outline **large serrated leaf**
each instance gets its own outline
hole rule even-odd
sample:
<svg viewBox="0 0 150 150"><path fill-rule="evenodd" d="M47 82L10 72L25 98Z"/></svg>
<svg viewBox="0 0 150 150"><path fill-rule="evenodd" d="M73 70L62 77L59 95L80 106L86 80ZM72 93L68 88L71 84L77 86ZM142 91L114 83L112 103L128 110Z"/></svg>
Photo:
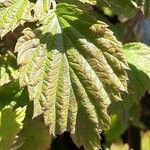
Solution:
<svg viewBox="0 0 150 150"><path fill-rule="evenodd" d="M22 121L24 120L26 107L20 108L22 107L20 107L15 110L14 110L9 106L7 106L1 110L0 113L0 149L2 150L6 150L11 149L11 145L12 146L17 134L19 133L23 126L23 125Z"/></svg>
<svg viewBox="0 0 150 150"><path fill-rule="evenodd" d="M11 82L16 80L17 78L18 80L18 69L16 61L16 57L12 53L8 51L5 55L1 55L0 53L0 87Z"/></svg>
<svg viewBox="0 0 150 150"><path fill-rule="evenodd" d="M24 30L24 35L17 41L16 50L18 53L18 64L21 65L20 70L20 86L28 86L28 89L30 98L34 103L34 117L42 113L43 113L45 122L50 128L50 134L60 134L67 130L76 135L73 138L79 146L83 144L86 149L97 149L99 146L99 132L108 127L110 123L110 119L107 113L107 108L111 101L120 100L120 91L126 91L126 79L127 79L125 70L127 67L122 52L121 44L117 41L105 23L95 20L85 12L78 9L75 6L66 4L58 4L55 10L50 10L41 23L43 25L33 31L28 28Z"/></svg>
<svg viewBox="0 0 150 150"><path fill-rule="evenodd" d="M28 1L30 0L6 0L1 2L0 3L0 36L2 37L7 34L10 30L14 30L18 25L25 22L26 21L31 19L31 15L30 12L32 8L33 5Z"/></svg>

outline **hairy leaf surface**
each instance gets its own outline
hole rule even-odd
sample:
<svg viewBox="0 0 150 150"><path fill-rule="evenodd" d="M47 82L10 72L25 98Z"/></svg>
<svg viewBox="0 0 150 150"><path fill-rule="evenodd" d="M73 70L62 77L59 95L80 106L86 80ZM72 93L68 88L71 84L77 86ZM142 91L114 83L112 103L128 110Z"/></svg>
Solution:
<svg viewBox="0 0 150 150"><path fill-rule="evenodd" d="M24 23L26 21L31 19L31 15L30 12L32 8L32 4L28 1L30 0L4 0L6 1L1 1L0 4L0 36L2 37L8 33L9 31L13 30L20 24Z"/></svg>
<svg viewBox="0 0 150 150"><path fill-rule="evenodd" d="M50 10L42 21L40 27L33 31L28 28L24 30L24 35L17 41L16 50L18 53L18 64L21 65L20 70L20 86L28 86L28 89L30 98L34 103L34 117L40 114L44 114L45 123L50 127L50 134L60 134L65 131L69 131L73 134L73 139L79 146L84 144L85 148L90 150L99 148L99 132L104 129L108 128L110 123L110 119L107 113L107 108L111 101L115 101L120 100L120 92L126 91L126 78L127 80L125 69L128 68L123 57L121 44L117 41L105 23L95 20L85 12L78 9L75 6L66 4L58 4L56 9Z"/></svg>

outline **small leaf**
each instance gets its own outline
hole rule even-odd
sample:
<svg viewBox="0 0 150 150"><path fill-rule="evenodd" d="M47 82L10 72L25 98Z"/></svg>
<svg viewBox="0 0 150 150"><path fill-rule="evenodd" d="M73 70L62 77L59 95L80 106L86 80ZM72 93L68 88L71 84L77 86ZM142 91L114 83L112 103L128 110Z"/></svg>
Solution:
<svg viewBox="0 0 150 150"><path fill-rule="evenodd" d="M128 144L124 144L120 142L115 142L117 143L113 143L111 146L110 150L129 150L129 145Z"/></svg>
<svg viewBox="0 0 150 150"><path fill-rule="evenodd" d="M20 107L15 110L14 110L9 106L7 106L1 110L0 113L0 149L6 150L10 149L13 144L14 140L16 139L16 135L19 133L23 126L22 120L23 121L25 117L25 115L26 107L20 108L22 107Z"/></svg>
<svg viewBox="0 0 150 150"><path fill-rule="evenodd" d="M44 124L41 120L36 118L37 119L25 121L23 130L20 132L18 141L17 142L14 146L14 148L16 148L20 150L26 150L28 147L28 150L34 150L32 149L39 150L46 150L50 148L52 137L49 135L48 128L46 128Z"/></svg>
<svg viewBox="0 0 150 150"><path fill-rule="evenodd" d="M0 67L1 65L0 70L1 68L0 73L0 87L4 85L14 81L18 79L19 74L18 73L18 69L17 65L16 58L13 53L12 53L8 51L5 55L1 55L0 53Z"/></svg>
<svg viewBox="0 0 150 150"><path fill-rule="evenodd" d="M124 133L127 128L127 124L124 124L120 122L120 117L119 119L118 115L114 114L116 115L112 115L111 120L111 125L110 129L106 131L105 136L106 144L109 145L119 139L123 133Z"/></svg>
<svg viewBox="0 0 150 150"><path fill-rule="evenodd" d="M146 46L145 44L139 43L129 43L125 45L124 46L125 54L128 62L129 64L134 65L137 69L142 71L147 75L148 75L150 79L150 66L149 68L150 64L150 47Z"/></svg>
<svg viewBox="0 0 150 150"><path fill-rule="evenodd" d="M145 150L150 148L150 132L148 129L148 131L144 133L145 132L142 132L141 137L141 150Z"/></svg>

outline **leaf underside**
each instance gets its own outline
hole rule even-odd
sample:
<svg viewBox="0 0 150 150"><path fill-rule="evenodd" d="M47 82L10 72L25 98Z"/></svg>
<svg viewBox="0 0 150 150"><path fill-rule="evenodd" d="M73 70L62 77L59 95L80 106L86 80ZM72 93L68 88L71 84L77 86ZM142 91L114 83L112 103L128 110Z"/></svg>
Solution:
<svg viewBox="0 0 150 150"><path fill-rule="evenodd" d="M127 78L125 69L128 69L123 57L121 44L117 41L105 23L94 20L91 16L72 5L60 4L54 9L49 11L41 21L41 26L34 30L28 28L24 30L24 34L18 41L16 47L16 52L18 52L18 64L21 65L20 70L20 86L26 86L27 84L30 98L34 103L34 117L43 114L46 125L49 126L50 134L54 135L63 133L65 131L70 131L73 135L73 139L78 146L84 145L85 149L99 149L99 132L104 129L108 128L110 123L110 119L107 113L107 108L111 101L116 101L121 99L119 94L123 91L126 91L127 87L126 82Z"/></svg>

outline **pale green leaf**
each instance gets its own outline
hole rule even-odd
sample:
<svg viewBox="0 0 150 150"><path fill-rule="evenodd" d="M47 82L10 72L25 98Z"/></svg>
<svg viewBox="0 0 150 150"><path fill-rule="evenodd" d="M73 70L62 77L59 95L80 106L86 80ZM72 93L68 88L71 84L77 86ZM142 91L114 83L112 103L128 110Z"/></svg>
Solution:
<svg viewBox="0 0 150 150"><path fill-rule="evenodd" d="M125 45L124 46L124 47L126 58L129 64L134 65L137 69L142 71L147 75L148 75L150 79L150 47L146 46L147 45L140 43L136 43L136 42L134 43L129 43Z"/></svg>
<svg viewBox="0 0 150 150"><path fill-rule="evenodd" d="M143 131L141 134L141 150L148 150L150 147L150 131L149 130L144 133Z"/></svg>
<svg viewBox="0 0 150 150"><path fill-rule="evenodd" d="M124 144L121 142L115 142L117 143L113 143L111 146L110 150L129 150L129 145L128 144ZM108 150L107 148L106 150Z"/></svg>
<svg viewBox="0 0 150 150"><path fill-rule="evenodd" d="M7 0L0 2L0 36L2 37L8 33L9 31L13 31L18 25L24 23L26 21L31 19L31 13L30 13L33 6L29 1L30 0Z"/></svg>
<svg viewBox="0 0 150 150"><path fill-rule="evenodd" d="M52 0L37 0L36 5L35 3L34 9L33 9L35 13L35 17L41 20L44 15L50 10Z"/></svg>
<svg viewBox="0 0 150 150"><path fill-rule="evenodd" d="M16 58L14 54L8 51L5 55L1 55L0 53L0 87L4 85L9 83L18 79L18 69L16 61Z"/></svg>
<svg viewBox="0 0 150 150"><path fill-rule="evenodd" d="M50 134L60 134L66 131L70 131L73 135L74 141L79 145L83 145L87 149L97 149L99 146L99 132L104 129L108 128L110 123L110 119L107 113L107 108L111 101L116 101L121 99L120 94L122 91L126 91L126 82L127 78L125 69L128 68L125 62L122 51L122 46L116 39L105 23L95 20L85 12L72 5L64 4L60 4L54 9L49 11L41 23L43 25L33 31L28 28L24 30L24 35L17 41L16 50L18 53L18 64L21 65L20 70L20 86L26 86L27 84L30 98L34 103L34 117L40 114L44 114L44 119L46 124L50 129Z"/></svg>
<svg viewBox="0 0 150 150"><path fill-rule="evenodd" d="M11 149L11 147L16 139L17 134L19 133L23 126L22 120L23 122L25 115L26 107L20 108L22 107L20 107L15 110L14 110L9 106L7 106L1 110L0 113L0 149L5 150Z"/></svg>

